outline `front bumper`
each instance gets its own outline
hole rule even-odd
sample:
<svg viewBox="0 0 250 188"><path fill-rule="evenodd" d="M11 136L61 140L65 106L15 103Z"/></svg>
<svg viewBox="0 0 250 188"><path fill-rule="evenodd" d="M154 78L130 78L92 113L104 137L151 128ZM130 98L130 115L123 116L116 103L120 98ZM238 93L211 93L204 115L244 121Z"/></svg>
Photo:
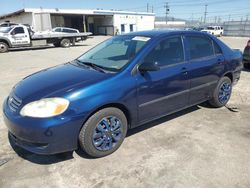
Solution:
<svg viewBox="0 0 250 188"><path fill-rule="evenodd" d="M3 105L3 109L4 119L6 125L9 131L9 138L17 145L31 152L38 154L53 154L60 153L77 149L78 143L78 135L81 128L83 122L83 118L78 117L72 117L57 116L50 118L37 118L23 117L18 114L20 113L14 113L9 107L6 100Z"/></svg>

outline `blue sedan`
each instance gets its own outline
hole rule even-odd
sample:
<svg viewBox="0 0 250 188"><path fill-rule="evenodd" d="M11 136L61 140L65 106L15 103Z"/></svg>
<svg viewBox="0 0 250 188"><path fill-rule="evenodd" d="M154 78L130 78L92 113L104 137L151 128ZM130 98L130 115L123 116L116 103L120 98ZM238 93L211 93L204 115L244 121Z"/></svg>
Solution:
<svg viewBox="0 0 250 188"><path fill-rule="evenodd" d="M126 135L127 130L144 124L148 122L200 103L207 101L214 107L221 107L227 104L230 98L233 85L239 80L242 67L242 54L238 51L231 49L218 39L209 34L193 31L145 31L116 36L98 45L71 62L37 72L21 80L13 89L3 104L4 119L9 131L9 137L12 142L25 149L38 154L52 154L75 150L79 147L89 155L93 157L101 157L111 154L120 147Z"/></svg>

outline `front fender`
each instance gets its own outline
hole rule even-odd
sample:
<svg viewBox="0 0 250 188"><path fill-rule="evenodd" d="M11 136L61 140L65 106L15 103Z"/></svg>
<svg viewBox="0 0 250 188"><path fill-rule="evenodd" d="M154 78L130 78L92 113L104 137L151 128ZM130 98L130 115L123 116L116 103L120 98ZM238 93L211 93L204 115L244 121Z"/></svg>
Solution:
<svg viewBox="0 0 250 188"><path fill-rule="evenodd" d="M0 41L6 42L10 48L11 46L12 48L12 45L10 41L7 37L0 36Z"/></svg>

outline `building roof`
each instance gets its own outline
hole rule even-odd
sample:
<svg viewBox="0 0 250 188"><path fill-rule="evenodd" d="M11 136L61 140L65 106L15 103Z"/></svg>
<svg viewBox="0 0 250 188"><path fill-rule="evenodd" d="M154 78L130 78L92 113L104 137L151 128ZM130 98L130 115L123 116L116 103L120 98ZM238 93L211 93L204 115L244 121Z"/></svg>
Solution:
<svg viewBox="0 0 250 188"><path fill-rule="evenodd" d="M140 12L125 11L117 10L111 10L95 9L91 10L83 9L59 9L57 8L53 9L35 8L25 8L14 12L3 15L0 16L0 19L18 15L22 13L41 13L60 14L65 14L84 15L111 15L118 14L131 15L150 16L155 16L155 14L154 13Z"/></svg>

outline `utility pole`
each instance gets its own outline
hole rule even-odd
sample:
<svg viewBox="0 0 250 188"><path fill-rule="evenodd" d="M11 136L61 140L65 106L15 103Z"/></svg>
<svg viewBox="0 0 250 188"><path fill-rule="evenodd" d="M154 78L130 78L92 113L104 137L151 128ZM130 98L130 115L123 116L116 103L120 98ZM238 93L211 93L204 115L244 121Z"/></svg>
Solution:
<svg viewBox="0 0 250 188"><path fill-rule="evenodd" d="M149 12L149 3L147 3L147 12Z"/></svg>
<svg viewBox="0 0 250 188"><path fill-rule="evenodd" d="M154 6L152 6L152 13L154 13Z"/></svg>
<svg viewBox="0 0 250 188"><path fill-rule="evenodd" d="M207 5L208 7L207 3L205 6L204 19L204 23L206 23L207 13Z"/></svg>
<svg viewBox="0 0 250 188"><path fill-rule="evenodd" d="M166 2L164 6L164 7L166 11L166 24L168 20L168 15L170 10L169 7L168 2Z"/></svg>

